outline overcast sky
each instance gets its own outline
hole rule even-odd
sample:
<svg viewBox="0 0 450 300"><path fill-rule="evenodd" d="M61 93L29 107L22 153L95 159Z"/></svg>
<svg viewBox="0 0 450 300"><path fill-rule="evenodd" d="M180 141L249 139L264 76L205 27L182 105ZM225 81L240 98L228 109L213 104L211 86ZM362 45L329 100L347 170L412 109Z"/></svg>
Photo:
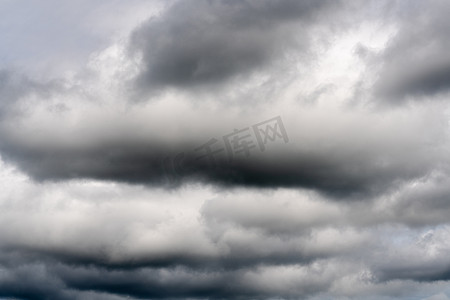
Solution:
<svg viewBox="0 0 450 300"><path fill-rule="evenodd" d="M450 54L450 1L438 0L320 1L310 0L189 0L181 1L107 0L0 0L0 299L114 300L131 299L312 299L397 299L450 300Z"/></svg>

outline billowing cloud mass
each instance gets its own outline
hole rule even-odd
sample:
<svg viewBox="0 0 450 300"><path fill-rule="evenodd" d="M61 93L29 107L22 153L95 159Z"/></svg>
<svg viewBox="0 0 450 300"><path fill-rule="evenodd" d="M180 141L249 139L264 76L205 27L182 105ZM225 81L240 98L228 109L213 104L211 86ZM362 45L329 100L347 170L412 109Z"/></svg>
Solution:
<svg viewBox="0 0 450 300"><path fill-rule="evenodd" d="M446 51L450 42L448 34L449 22L446 12L449 8L449 3L445 1L434 1L431 5L426 3L414 2L409 5L405 3L397 8L401 23L398 28L398 32L395 38L391 40L388 48L382 54L379 62L382 66L380 78L375 86L378 94L389 97L391 102L402 101L409 98L427 99L431 96L448 93L450 85L450 61Z"/></svg>
<svg viewBox="0 0 450 300"><path fill-rule="evenodd" d="M450 299L450 216L449 61L448 51L450 32L447 1L370 1L362 2L290 0L110 1L21 1L0 3L0 32L6 44L0 51L0 299L321 299Z"/></svg>
<svg viewBox="0 0 450 300"><path fill-rule="evenodd" d="M131 49L142 56L141 70L136 80L139 88L149 91L156 89L160 86L179 86L186 87L224 81L230 78L246 76L256 69L262 68L273 60L280 59L279 55L290 51L291 47L306 53L310 38L307 30L328 16L330 10L339 6L338 2L328 1L289 1L199 1L194 4L189 1L176 3L160 19L151 19L132 34Z"/></svg>

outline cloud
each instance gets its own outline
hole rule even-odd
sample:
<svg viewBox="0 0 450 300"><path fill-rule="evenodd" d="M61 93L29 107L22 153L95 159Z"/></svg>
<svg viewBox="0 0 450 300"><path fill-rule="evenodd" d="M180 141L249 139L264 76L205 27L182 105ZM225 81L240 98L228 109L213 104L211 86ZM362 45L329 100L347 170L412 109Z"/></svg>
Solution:
<svg viewBox="0 0 450 300"><path fill-rule="evenodd" d="M316 22L323 22L331 15L330 11L340 6L337 2L324 1L179 1L172 6L159 17L151 19L133 32L131 39L131 52L142 59L140 63L140 72L136 79L137 88L149 93L164 87L179 87L183 88L214 83L220 83L234 77L245 77L277 60L284 54L288 54L293 49L307 53L310 38L307 30Z"/></svg>
<svg viewBox="0 0 450 300"><path fill-rule="evenodd" d="M445 150L434 141L440 138L446 138L443 132L446 127L438 118L431 120L434 108L425 114L423 108L411 109L408 116L402 112L391 114L388 118L380 119L372 113L363 112L367 119L361 119L359 112L349 114L335 110L332 116L315 109L304 111L292 109L277 120L266 117L254 122L237 121L243 126L231 123L232 114L212 121L202 109L191 108L178 101L172 102L168 101L158 109L148 105L130 111L126 115L113 111L109 116L102 112L103 105L89 105L91 117L79 109L63 113L50 111L44 107L28 118L4 123L0 145L5 158L15 162L23 170L38 180L57 180L75 178L92 178L141 184L175 186L191 182L213 183L222 186L277 187L306 187L339 197L348 196L360 198L386 192L393 185L425 176L445 159ZM267 138L264 151L260 148L253 125L266 120L271 127L285 125L285 135L278 130L273 141ZM250 135L246 139L252 146L246 154L241 144L228 150L226 142L230 132L230 138ZM172 109L178 102L185 115L175 123L171 123L170 115L178 114L177 109ZM404 117L405 125L390 129L390 134L384 133L383 129L395 123L398 117ZM205 143L214 139L210 149L222 152L208 157ZM334 122L334 130L322 127L322 121ZM234 136L233 128L248 129ZM64 120L73 119L73 123L60 123ZM427 132L429 136L417 135L421 131ZM80 116L84 119L83 123L75 122ZM153 128L166 128L162 131L157 131ZM416 128L415 132L407 132L411 128ZM261 130L268 130L266 123ZM15 131L17 127L23 128L20 132Z"/></svg>
<svg viewBox="0 0 450 300"><path fill-rule="evenodd" d="M8 64L0 73L0 297L8 299L312 299L446 299L449 292L449 163L448 104L446 98L447 34L444 2L370 2L355 4L325 1L176 1L168 3L136 1L92 4L82 2L77 10L70 5L46 12L53 0L40 7L38 18L30 5L30 19L46 19L37 27L10 33L21 43L35 31L38 49L49 49L48 54L24 55L24 48L8 51ZM45 35L41 31L54 21L59 24ZM17 11L16 4L3 3L6 11ZM74 46L81 35L89 42ZM82 57L88 62L68 68ZM208 145L215 154L208 157ZM5 28L0 20L0 34Z"/></svg>
<svg viewBox="0 0 450 300"><path fill-rule="evenodd" d="M377 62L381 67L379 78L375 84L376 95L385 97L394 104L410 99L424 99L448 93L450 85L450 62L445 50L449 47L448 21L445 12L449 5L444 1L436 1L432 3L425 3L415 2L410 5L399 2L393 9L397 18L393 20L398 28L397 32L393 37Z"/></svg>
<svg viewBox="0 0 450 300"><path fill-rule="evenodd" d="M443 293L438 294L434 295L431 297L429 297L424 300L445 300L449 299L447 295Z"/></svg>
<svg viewBox="0 0 450 300"><path fill-rule="evenodd" d="M437 284L445 279L449 230L447 225L430 230L426 227L410 228L394 226L389 223L400 219L395 214L370 224L364 222L364 215L375 209L366 205L357 206L343 202L334 202L308 190L288 189L268 191L243 189L224 192L203 186L191 187L176 192L159 189L96 181L69 181L64 184L35 184L13 168L2 165L2 176L8 175L8 185L2 193L0 261L2 272L0 279L0 291L4 297L44 299L50 295L59 299L104 299L108 297L155 298L165 299L213 297L227 299L319 297L329 295L368 299L374 294L395 298L402 293L406 300L410 295L407 291L411 279L417 285L424 281ZM382 198L373 202L373 208L381 205L386 199Z"/></svg>
<svg viewBox="0 0 450 300"><path fill-rule="evenodd" d="M439 107L428 108L420 112L421 107L411 108L413 116L405 117L407 125L393 129L389 135L378 128L388 128L376 114L366 110L345 110L327 103L306 109L290 96L279 95L284 89L295 91L296 84L291 76L269 77L264 84L271 87L280 84L271 94L278 96L274 100L245 103L248 96L264 98L267 90L254 78L223 88L224 95L218 95L213 89L200 92L189 89L163 93L153 101L145 103L129 102L129 80L140 73L122 46L111 47L93 57L85 72L79 74L80 78L62 78L58 88L51 89L48 94L22 97L14 107L24 114L21 118L12 119L10 115L2 121L0 132L1 137L0 148L4 158L12 161L36 180L62 180L74 178L91 178L140 184L176 186L191 182L213 183L220 186L279 187L305 187L338 197L364 198L386 192L396 184L426 176L441 158L444 151L436 148L435 140L441 137L445 126L437 122L446 116L430 117ZM220 2L204 3L195 7L185 2L175 4L135 31L132 39L148 44L147 34L157 34L170 42L183 47L191 42L172 38L172 23L187 22L180 30L190 30L191 26L198 26L209 20L189 17L198 9L205 10L205 16L211 15L213 24L207 30L227 30L225 35L194 35L200 39L220 39L241 31L253 35L253 30L270 37L265 27L275 28L282 27L293 34L303 22L310 24L321 21L325 15L340 15L326 2L239 3L231 5ZM286 129L280 144L271 145L265 152L259 150L254 125L279 115ZM226 137L232 138L233 129L248 129L252 150L235 156L230 164L229 156L235 149L225 149ZM216 147L220 147L222 152L213 166L206 157L201 159L199 148L212 139L217 139ZM421 132L433 117L431 128L431 141L427 146L422 137L405 132L412 126ZM164 48L160 55L171 55L162 41L153 43ZM292 37L274 31L272 35L287 41ZM394 112L387 123L394 125L396 118L403 114ZM331 98L337 89L328 89L322 93ZM283 51L273 51L274 57L283 57ZM166 57L156 56L156 61L166 61ZM235 51L224 49L225 53L233 56ZM325 30L324 39L333 37ZM176 57L168 57L167 61L176 62ZM179 14L182 8L187 11L186 16ZM412 153L404 154L405 149L414 149ZM220 62L218 57L213 56L211 61ZM196 48L203 46L194 39ZM364 140L368 135L372 136L366 144ZM309 25L299 27L309 31ZM203 58L205 53L199 52L198 57ZM141 33L143 38L133 38ZM262 40L272 43L270 38ZM318 72L313 66L311 72Z"/></svg>
<svg viewBox="0 0 450 300"><path fill-rule="evenodd" d="M14 71L8 70L0 70L0 96L1 100L0 109L0 116L4 118L10 118L22 113L22 109L19 107L22 99L35 95L41 98L41 99L46 97L51 93L59 88L58 82L52 81L43 83L32 79L24 75Z"/></svg>

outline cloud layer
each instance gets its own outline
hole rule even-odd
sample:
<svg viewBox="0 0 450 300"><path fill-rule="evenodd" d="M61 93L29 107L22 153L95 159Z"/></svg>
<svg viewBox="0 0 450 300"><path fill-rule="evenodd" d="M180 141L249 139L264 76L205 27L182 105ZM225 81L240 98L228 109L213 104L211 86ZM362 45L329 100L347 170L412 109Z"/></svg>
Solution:
<svg viewBox="0 0 450 300"><path fill-rule="evenodd" d="M26 13L41 24L32 30L17 25L7 36L12 49L1 52L0 93L0 299L420 299L450 299L449 223L450 210L448 73L446 1L373 1L351 4L338 1L137 1L80 3L78 9L49 1L37 13L31 9ZM27 54L22 42L35 34L39 54ZM7 2L0 4L7 12L17 12L17 5ZM0 32L8 32L5 21L0 21ZM59 8L58 16L45 7ZM91 24L91 31L79 24Z"/></svg>

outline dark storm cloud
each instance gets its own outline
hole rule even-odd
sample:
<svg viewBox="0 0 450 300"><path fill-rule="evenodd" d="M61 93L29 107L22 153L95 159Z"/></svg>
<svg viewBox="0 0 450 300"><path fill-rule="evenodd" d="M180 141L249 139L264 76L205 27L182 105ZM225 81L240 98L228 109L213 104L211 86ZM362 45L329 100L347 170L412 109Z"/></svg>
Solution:
<svg viewBox="0 0 450 300"><path fill-rule="evenodd" d="M425 97L430 96L434 96L442 92L447 92L450 87L450 62L443 62L443 64L434 66L419 66L417 71L410 68L406 68L400 67L404 70L398 74L394 72L388 76L392 79L387 82L382 82L383 86L379 86L379 91L381 95L385 95L396 98L400 100L404 100L408 96ZM412 73L403 73L407 69Z"/></svg>
<svg viewBox="0 0 450 300"><path fill-rule="evenodd" d="M382 281L387 281L396 279L407 280L413 280L419 282L450 281L450 265L446 265L430 264L431 265L407 266L402 266L386 267L383 272L378 275Z"/></svg>
<svg viewBox="0 0 450 300"><path fill-rule="evenodd" d="M139 299L172 299L176 298L211 299L252 299L257 298L264 299L277 295L280 291L268 288L261 288L261 285L270 284L264 276L258 279L252 277L263 271L269 265L263 265L259 268L241 268L236 270L212 269L202 267L194 268L187 268L182 266L167 268L154 268L142 267L122 269L106 268L92 264L88 265L67 264L57 260L38 256L34 259L24 259L16 261L17 265L10 266L0 279L0 296L22 299L102 299L109 295L113 299L117 299L121 296ZM295 289L282 291L281 292L286 299L292 297L304 297L315 294L328 288L331 283L320 279L322 271L317 270L311 278L305 278ZM302 267L309 268L308 264Z"/></svg>
<svg viewBox="0 0 450 300"><path fill-rule="evenodd" d="M65 273L59 270L63 268L70 269L71 265L64 265L52 259L30 253L24 253L20 251L11 251L3 252L0 253L0 267L2 274L0 281L0 297L8 299L33 300L55 299L62 300L73 300L77 299L101 300L112 299L117 300L133 298L124 298L112 294L80 289L78 290L69 286L64 275Z"/></svg>
<svg viewBox="0 0 450 300"><path fill-rule="evenodd" d="M0 253L0 267L2 270L2 275L0 281L0 297L3 297L28 300L34 299L41 300L50 298L57 299L70 299L64 290L64 283L58 278L54 276L48 271L48 267L45 263L33 261L18 253L4 252Z"/></svg>
<svg viewBox="0 0 450 300"><path fill-rule="evenodd" d="M259 190L240 192L226 191L204 202L200 211L191 207L199 201L186 191L178 193L179 206L173 204L174 199L167 199L173 191L162 193L154 189L144 189L134 186L122 189L112 184L103 186L103 193L82 193L77 189L61 189L61 185L53 185L57 190L52 192L47 185L34 184L21 177L25 183L19 185L22 195L15 193L0 211L0 291L4 297L23 299L120 299L128 297L139 299L186 299L269 299L273 298L290 299L339 295L339 287L345 286L342 296L352 299L364 299L364 289L383 296L389 296L389 285L393 280L400 291L407 291L408 282L416 284L425 281L436 284L443 280L448 262L448 229L421 237L421 229L408 231L406 235L415 237L405 242L405 233L386 229L387 238L378 232L384 221L361 227L355 215L365 218L373 209L365 203L360 208L341 202L330 202L309 192L291 190L267 192ZM171 224L176 231L188 227L182 234L166 229ZM198 242L197 234L203 235L208 243ZM24 219L20 222L10 222L19 217ZM359 287L348 290L348 284ZM427 255L431 249L437 249L435 253ZM184 216L174 224L179 215Z"/></svg>
<svg viewBox="0 0 450 300"><path fill-rule="evenodd" d="M339 133L325 132L321 119L330 120L329 116L317 115L318 120L303 122L310 114L292 109L286 118L262 119L257 121L273 120L256 128L266 132L259 136L267 142L258 142L254 125L236 119L249 128L237 135L232 131L227 134L224 128L232 128L236 126L228 121L213 123L200 111L190 111L174 124L158 113L137 123L141 134L129 125L134 115L108 117L100 114L85 118L85 122L69 127L61 122L65 116L50 112L45 126L41 125L42 116L34 120L3 120L0 129L0 149L4 158L14 163L21 169L38 181L89 178L158 186L176 187L189 182L210 183L225 187L240 186L268 188L287 187L303 187L317 190L333 197L362 199L384 193L407 181L425 176L445 159L445 152L435 140L444 139L442 116L414 113L406 119L404 124L392 127L398 118L394 115L381 121L375 116L369 115L363 123L357 115L333 116ZM244 138L233 148L227 148L226 141L230 142L233 137ZM210 150L221 152L208 155L208 141L212 141ZM248 157L245 152L244 141L249 142ZM380 131L380 126L389 128L389 134ZM327 141L327 147L321 147L323 141ZM147 124L148 118L155 124ZM167 108L172 109L173 105L169 103ZM281 124L286 132L281 132ZM419 132L427 132L421 136Z"/></svg>
<svg viewBox="0 0 450 300"><path fill-rule="evenodd" d="M381 65L381 72L375 86L376 95L385 97L394 103L400 103L408 99L428 99L441 93L447 93L450 89L450 60L448 54L448 49L450 45L450 23L447 13L450 7L448 1L436 1L427 2L413 1L407 3L400 1L396 3L394 10L397 18L392 21L398 25L398 31L389 42L376 64Z"/></svg>
<svg viewBox="0 0 450 300"><path fill-rule="evenodd" d="M94 249L84 253L80 249L73 250L68 247L38 247L15 246L10 248L20 254L13 262L6 263L9 267L22 262L19 258L24 257L31 261L44 261L49 262L56 260L69 265L75 265L88 268L92 266L111 271L129 271L145 268L172 268L181 267L196 270L207 270L213 272L218 270L231 271L243 269L252 269L262 265L283 266L294 264L308 264L316 260L330 257L343 250L326 249L320 253L312 253L303 248L294 235L279 236L272 234L263 234L250 228L245 234L249 236L256 235L257 239L252 243L258 243L267 250L259 251L255 249L250 249L249 243L239 243L239 241L229 241L223 240L219 237L214 237L215 241L225 244L228 249L227 253L222 255L216 254L186 253L182 251L173 251L169 253L144 254L124 257L119 259L112 260L106 249ZM212 236L218 232L211 232Z"/></svg>
<svg viewBox="0 0 450 300"><path fill-rule="evenodd" d="M58 299L107 299L108 295L118 300L120 296L141 299L172 299L176 298L211 299L269 299L276 296L285 299L305 298L325 294L339 285L339 280L361 270L359 258L364 262L363 271L366 266L371 273L360 285L374 284L373 288L385 286L394 280L401 286L402 281L425 282L438 282L449 278L446 266L447 258L443 252L433 258L421 257L419 251L412 254L404 250L414 248L414 244L408 245L397 253L396 243L386 245L382 248L373 243L358 246L352 254L344 250L327 258L323 257L314 262L292 262L282 266L273 265L271 261L262 258L258 265L249 266L244 263L238 268L229 269L207 264L192 265L154 266L137 265L132 262L127 266L104 265L93 262L88 264L67 261L57 256L17 251L5 256L3 252L1 265L5 270L0 278L0 292L2 296L23 299L47 299L51 297ZM389 295L389 286L384 290L377 290L382 295ZM375 250L384 252L379 257L371 255ZM335 242L329 244L330 248L337 246ZM344 237L346 243L352 241ZM5 260L13 258L13 263ZM284 240L288 241L289 237L285 235ZM232 226L228 225L230 230L234 230ZM412 264L410 258L415 259Z"/></svg>
<svg viewBox="0 0 450 300"><path fill-rule="evenodd" d="M282 149L263 152L256 151L247 157L241 155L230 160L225 154L214 156L215 162L211 163L208 158L194 151L194 143L191 147L169 144L152 145L115 143L93 145L89 148L72 150L61 147L15 144L4 136L0 144L0 148L5 158L15 162L20 168L38 180L62 180L74 178L90 178L125 182L138 184L161 185L168 187L175 187L187 182L200 182L217 184L221 186L240 186L268 188L283 187L304 187L314 189L336 197L348 197L363 198L375 195L408 180L424 176L433 168L434 160L441 155L429 148L429 154L416 152L422 159L413 162L409 160L411 153L401 157L387 153L386 160L393 160L390 164L382 163L378 160L371 160L372 152L354 154L321 152L313 152L293 148L288 142Z"/></svg>
<svg viewBox="0 0 450 300"><path fill-rule="evenodd" d="M246 76L252 71L267 64L295 46L305 51L310 37L306 29L314 22L326 22L329 17L329 11L339 6L338 1L255 1L251 0L241 1L180 1L173 5L161 16L150 20L133 33L131 41L131 51L143 56L141 70L137 78L138 89L150 91L166 86L183 87L223 81L237 75Z"/></svg>

